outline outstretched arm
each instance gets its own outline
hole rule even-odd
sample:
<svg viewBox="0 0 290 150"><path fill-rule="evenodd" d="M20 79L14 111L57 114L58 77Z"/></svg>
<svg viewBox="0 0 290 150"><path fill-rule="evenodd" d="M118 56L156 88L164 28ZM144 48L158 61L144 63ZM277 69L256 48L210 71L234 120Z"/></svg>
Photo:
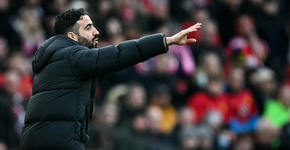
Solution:
<svg viewBox="0 0 290 150"><path fill-rule="evenodd" d="M191 39L187 39L187 36L189 33L197 31L197 29L201 28L202 24L200 23L196 23L196 24L188 28L183 30L172 36L168 37L166 37L166 41L168 46L175 44L178 45L192 44L192 43L196 42L196 39L192 38Z"/></svg>
<svg viewBox="0 0 290 150"><path fill-rule="evenodd" d="M163 34L156 34L144 37L140 39L136 40L127 41L123 42L116 46L109 46L98 49L86 49L81 46L77 46L71 51L70 56L70 64L73 72L79 77L85 79L92 77L100 76L109 73L115 72L136 64L143 61L160 54L168 52L167 46L174 44L181 45L188 44L196 42L196 39L187 39L187 35L192 32L197 31L201 26L200 22L186 29L179 32L171 37L167 37ZM163 44L166 40L167 45Z"/></svg>
<svg viewBox="0 0 290 150"><path fill-rule="evenodd" d="M165 34L155 34L153 35L146 36L136 40L125 41L115 46L109 46L103 47L99 49L92 49L82 48L85 46L76 46L70 54L70 62L72 70L76 75L82 79L86 79L92 77L96 77L115 72L136 64L143 61L160 54L168 52L164 44Z"/></svg>

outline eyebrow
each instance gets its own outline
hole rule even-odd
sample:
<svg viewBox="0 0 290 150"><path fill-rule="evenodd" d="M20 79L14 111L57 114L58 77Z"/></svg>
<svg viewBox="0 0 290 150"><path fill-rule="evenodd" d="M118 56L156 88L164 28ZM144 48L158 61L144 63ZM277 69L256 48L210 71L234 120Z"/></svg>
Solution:
<svg viewBox="0 0 290 150"><path fill-rule="evenodd" d="M86 25L85 28L86 29L94 24L90 23Z"/></svg>

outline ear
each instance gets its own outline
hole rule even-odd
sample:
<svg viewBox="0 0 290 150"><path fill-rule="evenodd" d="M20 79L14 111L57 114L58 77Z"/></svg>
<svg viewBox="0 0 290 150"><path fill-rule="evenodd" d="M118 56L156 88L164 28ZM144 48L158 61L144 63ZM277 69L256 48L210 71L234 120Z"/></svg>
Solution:
<svg viewBox="0 0 290 150"><path fill-rule="evenodd" d="M68 37L76 41L78 41L78 36L73 32L68 32L67 35Z"/></svg>

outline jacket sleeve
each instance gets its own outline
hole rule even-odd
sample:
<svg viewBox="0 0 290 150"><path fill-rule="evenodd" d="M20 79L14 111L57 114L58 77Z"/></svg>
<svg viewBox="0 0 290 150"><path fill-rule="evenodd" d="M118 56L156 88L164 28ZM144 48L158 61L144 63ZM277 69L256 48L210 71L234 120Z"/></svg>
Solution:
<svg viewBox="0 0 290 150"><path fill-rule="evenodd" d="M167 48L166 44L164 40L164 34L153 34L155 35L146 36L138 40L134 40L126 41L116 46L109 46L98 49L92 49L82 50L78 48L73 49L70 54L70 65L72 70L74 74L80 78L84 79L92 77L95 77L106 74L121 70L128 67L144 61L150 58L163 53L167 53Z"/></svg>

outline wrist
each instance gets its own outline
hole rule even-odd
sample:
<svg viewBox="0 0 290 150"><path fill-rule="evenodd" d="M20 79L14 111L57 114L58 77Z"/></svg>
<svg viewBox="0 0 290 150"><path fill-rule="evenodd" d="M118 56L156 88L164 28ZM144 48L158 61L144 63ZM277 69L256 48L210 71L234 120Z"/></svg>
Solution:
<svg viewBox="0 0 290 150"><path fill-rule="evenodd" d="M169 46L173 44L172 39L171 37L166 37L166 42L167 46Z"/></svg>

